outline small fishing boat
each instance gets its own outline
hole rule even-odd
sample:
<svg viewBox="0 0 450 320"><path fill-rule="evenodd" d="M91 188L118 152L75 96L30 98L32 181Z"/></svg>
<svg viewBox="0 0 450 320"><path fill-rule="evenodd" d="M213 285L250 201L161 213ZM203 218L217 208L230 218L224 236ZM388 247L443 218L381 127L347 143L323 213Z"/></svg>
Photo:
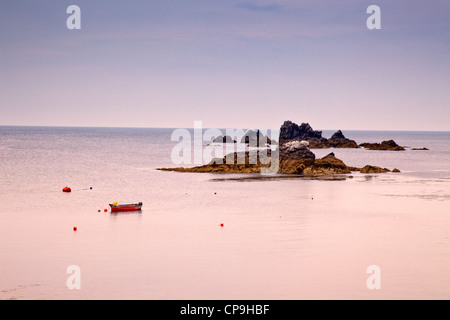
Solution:
<svg viewBox="0 0 450 320"><path fill-rule="evenodd" d="M141 202L134 204L117 204L117 202L112 203L114 204L109 204L111 208L111 212L133 211L137 211L141 210L143 203Z"/></svg>

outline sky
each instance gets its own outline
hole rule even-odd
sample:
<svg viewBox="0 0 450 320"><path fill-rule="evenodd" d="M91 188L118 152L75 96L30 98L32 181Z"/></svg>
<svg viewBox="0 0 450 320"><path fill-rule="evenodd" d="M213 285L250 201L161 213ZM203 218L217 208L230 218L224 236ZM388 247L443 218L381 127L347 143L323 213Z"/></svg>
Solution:
<svg viewBox="0 0 450 320"><path fill-rule="evenodd" d="M216 128L278 128L286 119L297 123L308 122L317 130L405 130L450 131L450 0L419 1L413 0L319 0L315 1L293 0L55 0L1 0L0 5L0 125L151 127L192 128L195 121L202 121L203 127ZM78 5L81 10L81 30L69 30L65 24L69 16L65 11L69 5ZM368 6L379 5L381 12L381 30L369 30L366 25Z"/></svg>

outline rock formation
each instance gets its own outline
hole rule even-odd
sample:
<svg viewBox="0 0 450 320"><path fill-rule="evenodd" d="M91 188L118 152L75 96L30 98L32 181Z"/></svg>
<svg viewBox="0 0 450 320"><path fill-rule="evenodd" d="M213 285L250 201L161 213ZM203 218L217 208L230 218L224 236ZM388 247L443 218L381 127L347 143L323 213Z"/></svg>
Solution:
<svg viewBox="0 0 450 320"><path fill-rule="evenodd" d="M381 173L390 172L390 170L386 168L376 167L378 166L376 166L367 165L362 168L361 168L360 172L363 173Z"/></svg>
<svg viewBox="0 0 450 320"><path fill-rule="evenodd" d="M314 163L315 159L315 155L309 150L307 141L289 141L280 145L279 150L279 173L292 174L301 174L305 168L310 166Z"/></svg>
<svg viewBox="0 0 450 320"><path fill-rule="evenodd" d="M249 144L250 147L262 147L269 143L269 146L272 142L271 139L267 136L261 133L259 129L257 131L251 130L249 130L245 133L240 142L242 143ZM260 142L260 138L262 138L261 143Z"/></svg>
<svg viewBox="0 0 450 320"><path fill-rule="evenodd" d="M335 157L334 153L330 153L324 157L315 161L312 165L308 167L303 170L303 174L347 174L351 173L351 172L344 162L339 159Z"/></svg>
<svg viewBox="0 0 450 320"><path fill-rule="evenodd" d="M358 146L360 146L370 150L379 150L398 151L404 151L405 149L404 147L400 146L393 140L389 140L379 143L363 143Z"/></svg>
<svg viewBox="0 0 450 320"><path fill-rule="evenodd" d="M229 154L222 159L213 159L209 164L190 168L162 168L158 170L188 172L234 173L261 173L263 168L269 168L271 164L266 161L278 159L278 173L287 174L320 175L348 174L354 171L358 171L362 173L382 173L389 172L389 169L368 165L362 168L350 167L331 153L320 159L316 159L314 154L310 150L311 145L320 146L322 148L331 146L336 147L351 148L358 147L356 143L352 140L346 139L340 130L335 133L330 139L323 138L320 131L315 131L307 124L303 124L299 126L287 120L282 126L280 132L280 143L278 148L273 151L270 149L263 149L241 152L236 152ZM247 132L243 139L244 143L259 145L259 130L257 131ZM381 145L393 148L401 147L392 141L384 141ZM263 144L270 143L270 139L264 136ZM222 137L222 141L226 141L226 137ZM397 168L393 172L400 172Z"/></svg>
<svg viewBox="0 0 450 320"><path fill-rule="evenodd" d="M224 136L221 135L217 137L212 141L215 143L237 143L237 141L233 139L232 138L232 137L228 135Z"/></svg>
<svg viewBox="0 0 450 320"><path fill-rule="evenodd" d="M291 121L285 121L281 127L280 132L280 144L292 140L304 140L309 142L309 147L312 148L358 148L357 143L353 140L347 139L343 134L341 130L339 130L329 139L322 137L322 131L317 131L313 130L311 126L307 123L303 123L299 126Z"/></svg>
<svg viewBox="0 0 450 320"><path fill-rule="evenodd" d="M322 131L314 131L311 126L307 123L302 123L299 127L297 124L290 121L285 121L280 129L280 144L286 141L293 140L304 140L308 141L314 139L320 140L325 138L322 138Z"/></svg>
<svg viewBox="0 0 450 320"><path fill-rule="evenodd" d="M338 148L358 148L358 146L356 142L345 137L340 129L337 132L333 134L331 138L327 141L329 147Z"/></svg>

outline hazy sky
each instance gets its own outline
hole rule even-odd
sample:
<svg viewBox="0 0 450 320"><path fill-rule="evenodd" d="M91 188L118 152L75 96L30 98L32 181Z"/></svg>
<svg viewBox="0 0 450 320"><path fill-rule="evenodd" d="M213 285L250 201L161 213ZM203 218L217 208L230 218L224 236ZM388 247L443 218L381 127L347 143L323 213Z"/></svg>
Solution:
<svg viewBox="0 0 450 320"><path fill-rule="evenodd" d="M231 128L279 128L283 121L309 122L314 129L419 130L450 130L450 0L423 1L405 0L320 0L316 1L290 0L76 0L67 1L2 0L0 4L0 125L125 126L154 127L192 127L195 120L202 120L204 127ZM67 6L75 4L81 8L81 30L70 30L66 28ZM381 9L381 30L370 30L366 27L367 7L376 3Z"/></svg>

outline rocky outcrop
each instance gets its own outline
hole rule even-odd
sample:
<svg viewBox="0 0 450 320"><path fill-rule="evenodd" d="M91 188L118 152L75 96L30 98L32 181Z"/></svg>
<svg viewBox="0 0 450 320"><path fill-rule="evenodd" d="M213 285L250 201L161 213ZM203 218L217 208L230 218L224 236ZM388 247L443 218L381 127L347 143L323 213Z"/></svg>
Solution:
<svg viewBox="0 0 450 320"><path fill-rule="evenodd" d="M327 143L329 147L338 148L358 148L358 146L356 142L345 137L340 129L337 132L333 134L331 138L327 140Z"/></svg>
<svg viewBox="0 0 450 320"><path fill-rule="evenodd" d="M379 143L363 143L358 146L363 147L370 150L379 150L398 151L404 151L405 149L404 147L400 146L393 140L389 140Z"/></svg>
<svg viewBox="0 0 450 320"><path fill-rule="evenodd" d="M280 132L280 144L292 140L304 140L309 142L309 148L359 148L356 142L345 137L340 129L329 139L322 137L322 131L317 131L313 130L309 123L303 123L299 126L291 121L285 121L281 127Z"/></svg>
<svg viewBox="0 0 450 320"><path fill-rule="evenodd" d="M168 171L191 172L235 173L260 173L263 168L269 168L271 164L265 164L267 161L261 161L262 154L259 150L257 151L235 152L226 156L222 159L213 159L209 164L190 168L161 168L160 170ZM301 174L305 168L312 165L315 160L315 155L308 149L308 142L302 141L291 141L280 146L276 152L278 152L278 173L289 174ZM272 151L267 149L267 157L272 157ZM276 159L274 153L274 160Z"/></svg>
<svg viewBox="0 0 450 320"><path fill-rule="evenodd" d="M390 172L390 170L386 168L377 167L377 166L366 165L366 166L361 169L360 172L363 173L381 173Z"/></svg>
<svg viewBox="0 0 450 320"><path fill-rule="evenodd" d="M310 166L314 163L315 159L315 155L310 151L308 147L309 143L306 141L288 141L279 146L279 173L292 174L301 174L305 168Z"/></svg>
<svg viewBox="0 0 450 320"><path fill-rule="evenodd" d="M312 165L308 167L303 170L303 174L347 174L352 173L342 160L335 157L334 153L330 153L324 157L315 161Z"/></svg>
<svg viewBox="0 0 450 320"><path fill-rule="evenodd" d="M392 171L386 168L376 167L378 166L376 166L367 165L362 168L354 167L349 167L347 168L351 171L358 171L362 173L383 173L390 172Z"/></svg>
<svg viewBox="0 0 450 320"><path fill-rule="evenodd" d="M261 133L259 129L255 131L253 130L249 130L245 133L240 142L243 143L247 144L251 147L262 147L269 143L269 146L272 142L271 139L267 136Z"/></svg>
<svg viewBox="0 0 450 320"><path fill-rule="evenodd" d="M234 152L233 154L229 154L222 159L214 159L208 164L200 166L192 167L163 168L157 169L164 171L193 172L225 173L260 173L263 167L269 167L269 165L263 165L259 159L259 151L247 151L245 152ZM226 162L228 157L228 163Z"/></svg>
<svg viewBox="0 0 450 320"><path fill-rule="evenodd" d="M290 140L304 140L308 141L312 139L322 139L322 131L314 131L311 126L307 123L302 123L299 127L297 124L290 121L285 121L280 129L280 144Z"/></svg>
<svg viewBox="0 0 450 320"><path fill-rule="evenodd" d="M221 135L217 137L212 141L215 143L237 143L237 141L232 138L232 137L228 135L224 136Z"/></svg>
<svg viewBox="0 0 450 320"><path fill-rule="evenodd" d="M411 150L419 150L428 151L429 149L425 147L421 147L423 148L411 148Z"/></svg>
<svg viewBox="0 0 450 320"><path fill-rule="evenodd" d="M310 149L311 145L315 145L339 147L346 145L350 148L358 147L355 142L344 137L340 130L335 133L330 139L323 138L320 131L315 131L307 124L303 124L299 126L287 120L282 126L280 132L280 143L278 148L273 151L271 149L263 150L264 149L241 152L236 152L229 154L221 159L213 159L210 163L206 165L188 168L162 168L158 170L168 171L191 172L230 173L261 173L263 169L271 167L271 164L267 161L278 159L278 166L272 165L272 167L278 168L277 173L286 174L323 175L350 174L353 171L358 171L362 173L382 173L389 172L389 169L368 165L362 168L352 167L347 166L343 161L335 157L335 153L331 153L320 159L316 159L314 154ZM242 141L251 145L261 146L259 139L259 130L257 131L248 131ZM392 148L401 147L390 141L385 141L380 145L387 145ZM263 136L262 145L266 146L266 142L270 144L270 138ZM226 137L222 137L221 141L225 141ZM397 168L393 172L400 172Z"/></svg>

